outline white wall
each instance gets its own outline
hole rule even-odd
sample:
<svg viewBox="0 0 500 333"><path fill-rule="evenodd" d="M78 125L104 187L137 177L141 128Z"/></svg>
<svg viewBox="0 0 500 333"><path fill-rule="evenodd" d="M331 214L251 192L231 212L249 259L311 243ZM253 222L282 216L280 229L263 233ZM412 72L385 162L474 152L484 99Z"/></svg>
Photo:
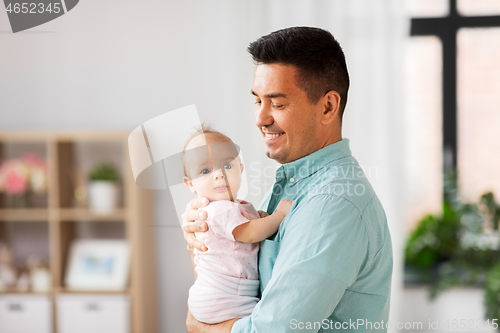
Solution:
<svg viewBox="0 0 500 333"><path fill-rule="evenodd" d="M143 122L163 113L190 104L196 104L202 120L208 120L231 137L242 147L246 160L260 162L262 167L274 164L263 155L262 142L253 121L253 99L250 94L253 66L246 49L248 43L263 35L280 28L297 25L310 25L326 28L335 35L345 50L352 83L345 121L345 136L351 139L353 152L363 165L377 167L380 173L371 179L387 209L395 248L401 247L398 170L401 157L398 133L400 104L398 42L408 32L397 0L362 1L175 1L145 0L139 1L97 0L82 0L73 10L56 20L24 32L11 34L5 11L0 10L0 130L131 130ZM156 191L156 224L159 276L161 332L184 332L187 291L194 280L181 231L178 227L169 192ZM396 250L395 296L400 288L400 256ZM248 199L258 204L261 194L252 192Z"/></svg>

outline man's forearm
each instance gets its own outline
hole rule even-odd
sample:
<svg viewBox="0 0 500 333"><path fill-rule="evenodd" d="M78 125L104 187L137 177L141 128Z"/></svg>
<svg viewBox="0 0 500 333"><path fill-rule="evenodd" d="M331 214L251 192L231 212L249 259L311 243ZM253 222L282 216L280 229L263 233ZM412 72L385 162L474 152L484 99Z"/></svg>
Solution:
<svg viewBox="0 0 500 333"><path fill-rule="evenodd" d="M188 333L230 333L233 325L239 318L232 319L221 323L215 324L208 324L202 323L195 319L192 315L188 309L187 319L186 320L186 325Z"/></svg>

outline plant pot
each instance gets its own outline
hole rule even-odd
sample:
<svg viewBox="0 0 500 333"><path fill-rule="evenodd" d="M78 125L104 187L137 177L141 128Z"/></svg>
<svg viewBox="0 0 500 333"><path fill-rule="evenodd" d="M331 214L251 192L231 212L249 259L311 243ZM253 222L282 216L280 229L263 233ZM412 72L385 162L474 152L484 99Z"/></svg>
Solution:
<svg viewBox="0 0 500 333"><path fill-rule="evenodd" d="M89 206L92 211L99 214L104 214L112 212L116 208L117 204L117 198L118 192L116 183L107 181L93 181L89 183L89 188L88 192L89 198Z"/></svg>

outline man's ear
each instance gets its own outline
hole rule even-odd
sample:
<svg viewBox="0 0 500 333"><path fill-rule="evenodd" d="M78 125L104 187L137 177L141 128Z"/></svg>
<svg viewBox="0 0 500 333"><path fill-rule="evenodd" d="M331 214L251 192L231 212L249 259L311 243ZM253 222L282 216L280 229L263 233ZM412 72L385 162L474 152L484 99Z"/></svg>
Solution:
<svg viewBox="0 0 500 333"><path fill-rule="evenodd" d="M184 177L183 180L184 184L194 193L196 193L196 191L193 185L191 180L190 180L186 177Z"/></svg>
<svg viewBox="0 0 500 333"><path fill-rule="evenodd" d="M241 163L240 162L241 173L242 173L244 169L244 165Z"/></svg>
<svg viewBox="0 0 500 333"><path fill-rule="evenodd" d="M323 105L323 111L321 117L321 124L327 125L333 122L338 113L340 105L341 98L338 92L331 90L325 94L321 100Z"/></svg>

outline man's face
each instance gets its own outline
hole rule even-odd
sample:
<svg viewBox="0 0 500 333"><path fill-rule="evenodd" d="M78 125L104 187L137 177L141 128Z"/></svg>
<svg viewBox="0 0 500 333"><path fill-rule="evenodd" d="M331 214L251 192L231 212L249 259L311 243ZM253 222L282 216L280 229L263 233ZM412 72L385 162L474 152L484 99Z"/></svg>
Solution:
<svg viewBox="0 0 500 333"><path fill-rule="evenodd" d="M258 64L255 70L252 92L255 97L257 108L255 114L256 125L261 130L266 146L266 155L282 164L291 162L310 154L322 147L320 135L320 122L321 104L314 105L309 103L306 93L295 85L297 70L295 66L279 64Z"/></svg>

